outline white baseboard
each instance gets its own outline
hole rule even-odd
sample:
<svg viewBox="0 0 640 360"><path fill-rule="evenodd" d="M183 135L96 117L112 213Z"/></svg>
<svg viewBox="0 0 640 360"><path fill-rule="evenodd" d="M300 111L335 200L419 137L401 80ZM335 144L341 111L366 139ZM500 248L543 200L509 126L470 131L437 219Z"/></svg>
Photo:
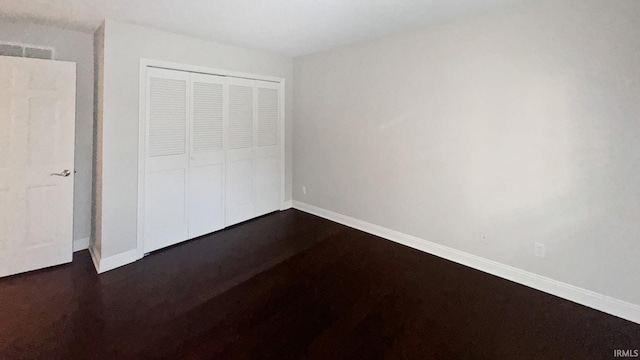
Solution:
<svg viewBox="0 0 640 360"><path fill-rule="evenodd" d="M98 274L100 274L114 269L134 262L138 260L137 251L136 249L108 257L102 258L100 253L93 247L89 247L90 252L94 265Z"/></svg>
<svg viewBox="0 0 640 360"><path fill-rule="evenodd" d="M74 251L80 250L88 248L90 252L95 267L98 274L135 262L141 258L137 253L137 249L132 250L119 254L105 258L102 258L100 253L93 247L89 246L89 238L85 239L81 239L82 243L77 244L78 249L76 250L76 243L74 240ZM293 200L288 200L283 203L281 210L286 210L293 207ZM86 240L86 245L83 244ZM80 247L84 245L84 248Z"/></svg>
<svg viewBox="0 0 640 360"><path fill-rule="evenodd" d="M290 209L293 207L293 201L291 200L289 200L284 202L281 209L280 209L281 211L285 210Z"/></svg>
<svg viewBox="0 0 640 360"><path fill-rule="evenodd" d="M89 247L89 243L90 241L88 237L87 238L77 239L73 240L73 252L75 252L88 249Z"/></svg>
<svg viewBox="0 0 640 360"><path fill-rule="evenodd" d="M384 238L428 253L511 281L554 295L603 312L640 324L640 305L630 303L572 285L558 281L523 270L419 238L386 228L298 201L293 201L293 207L297 209L341 224Z"/></svg>
<svg viewBox="0 0 640 360"><path fill-rule="evenodd" d="M100 273L100 260L101 256L99 251L93 246L89 246L89 250L91 257L93 263L97 273Z"/></svg>
<svg viewBox="0 0 640 360"><path fill-rule="evenodd" d="M138 260L137 251L136 249L125 252L105 258L102 258L100 262L100 268L99 273L103 273L110 270L132 263Z"/></svg>

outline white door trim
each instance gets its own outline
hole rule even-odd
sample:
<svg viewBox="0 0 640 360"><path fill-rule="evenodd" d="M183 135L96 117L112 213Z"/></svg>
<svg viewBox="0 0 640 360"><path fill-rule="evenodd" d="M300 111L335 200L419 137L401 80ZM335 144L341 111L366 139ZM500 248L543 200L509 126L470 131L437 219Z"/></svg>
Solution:
<svg viewBox="0 0 640 360"><path fill-rule="evenodd" d="M266 81L280 83L280 112L279 116L280 138L280 153L281 205L280 209L283 210L288 208L285 198L285 186L286 181L285 170L285 106L285 79L277 77L246 73L212 68L192 65L175 63L164 61L151 59L141 58L139 72L139 129L138 152L138 187L137 210L137 235L136 260L144 257L143 231L144 211L144 192L146 144L145 139L146 109L146 86L147 68L150 67L187 72Z"/></svg>

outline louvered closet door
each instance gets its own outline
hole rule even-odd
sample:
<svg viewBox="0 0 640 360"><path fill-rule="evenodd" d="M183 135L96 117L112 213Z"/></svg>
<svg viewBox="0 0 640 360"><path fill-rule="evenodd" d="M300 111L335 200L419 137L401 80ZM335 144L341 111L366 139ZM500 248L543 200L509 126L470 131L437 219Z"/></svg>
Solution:
<svg viewBox="0 0 640 360"><path fill-rule="evenodd" d="M253 218L255 209L254 198L254 158L255 154L254 143L254 120L257 112L254 103L255 81L235 78L227 78L228 84L228 125L226 133L226 190L225 225L229 226Z"/></svg>
<svg viewBox="0 0 640 360"><path fill-rule="evenodd" d="M255 153L255 216L263 215L280 209L282 196L281 191L282 187L281 182L280 137L279 119L280 115L280 83L256 81L256 101L257 107Z"/></svg>
<svg viewBox="0 0 640 360"><path fill-rule="evenodd" d="M189 173L189 238L197 237L224 228L224 141L223 131L224 123L226 85L224 77L209 75L191 74L191 149Z"/></svg>
<svg viewBox="0 0 640 360"><path fill-rule="evenodd" d="M189 202L187 188L189 181L188 169L189 165L189 129L188 112L189 74L184 72L147 68L145 155L144 213L143 217L144 235L144 252L150 252L188 239L188 206Z"/></svg>

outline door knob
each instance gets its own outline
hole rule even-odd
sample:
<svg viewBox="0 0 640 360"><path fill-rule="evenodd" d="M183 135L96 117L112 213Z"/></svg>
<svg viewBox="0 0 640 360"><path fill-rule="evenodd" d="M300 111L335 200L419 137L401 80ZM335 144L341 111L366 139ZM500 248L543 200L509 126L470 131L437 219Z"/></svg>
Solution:
<svg viewBox="0 0 640 360"><path fill-rule="evenodd" d="M71 174L70 170L64 170L60 173L52 173L51 176L56 176L67 177Z"/></svg>

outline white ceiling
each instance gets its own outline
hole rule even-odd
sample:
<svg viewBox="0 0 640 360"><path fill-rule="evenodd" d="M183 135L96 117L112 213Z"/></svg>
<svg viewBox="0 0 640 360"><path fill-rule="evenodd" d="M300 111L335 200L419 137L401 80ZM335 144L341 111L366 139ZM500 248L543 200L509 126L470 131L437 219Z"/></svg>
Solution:
<svg viewBox="0 0 640 360"><path fill-rule="evenodd" d="M0 14L9 17L25 18L67 28L92 31L99 26L105 17L129 22L220 42L271 51L293 56L298 56L435 23L449 20L493 8L516 4L524 0L181 0L0 0Z"/></svg>

